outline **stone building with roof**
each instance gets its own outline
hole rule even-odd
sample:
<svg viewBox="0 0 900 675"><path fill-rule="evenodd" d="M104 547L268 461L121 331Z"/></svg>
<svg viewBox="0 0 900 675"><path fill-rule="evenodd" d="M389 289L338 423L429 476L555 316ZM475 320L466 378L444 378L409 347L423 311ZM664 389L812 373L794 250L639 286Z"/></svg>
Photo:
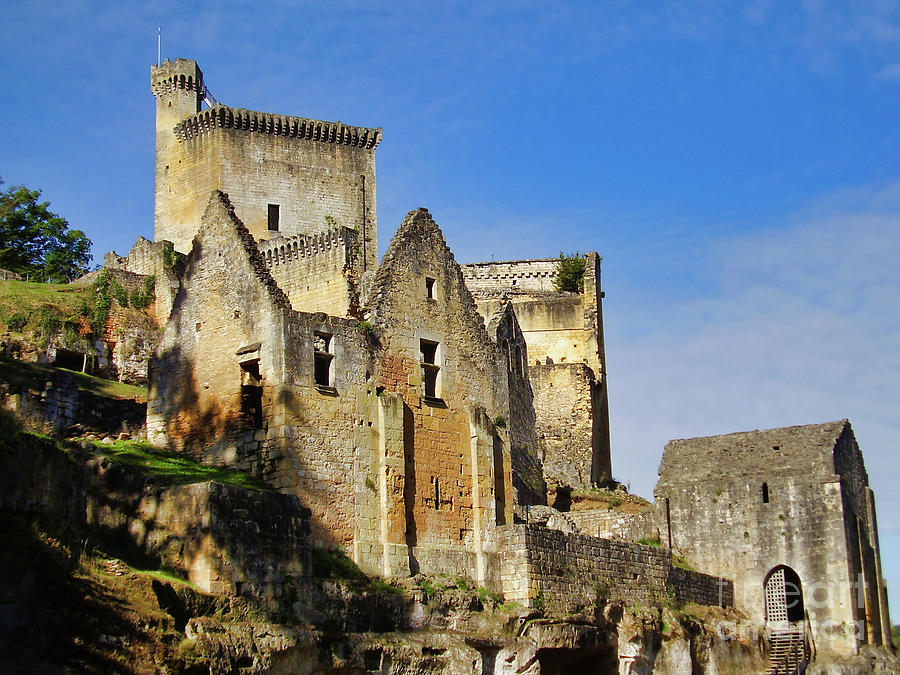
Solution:
<svg viewBox="0 0 900 675"><path fill-rule="evenodd" d="M848 420L670 441L664 449L655 495L656 501L664 505L671 546L708 572L735 580L735 602L753 621L778 629L779 624L808 624L819 647L841 652L854 652L859 644L891 645L887 591L882 575L874 497L860 450Z"/></svg>

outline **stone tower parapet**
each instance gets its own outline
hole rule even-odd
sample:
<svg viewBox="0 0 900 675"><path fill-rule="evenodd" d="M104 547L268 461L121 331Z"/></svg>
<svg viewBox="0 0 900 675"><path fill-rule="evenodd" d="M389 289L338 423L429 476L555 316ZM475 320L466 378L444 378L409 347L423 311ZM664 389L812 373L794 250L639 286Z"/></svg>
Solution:
<svg viewBox="0 0 900 675"><path fill-rule="evenodd" d="M340 122L327 122L292 116L275 115L217 105L184 120L175 127L174 132L178 139L184 141L208 132L215 127L225 128L297 138L302 138L328 143L373 149L380 143L382 128L373 129L345 125Z"/></svg>
<svg viewBox="0 0 900 675"><path fill-rule="evenodd" d="M323 312L335 316L346 316L354 313L358 305L358 280L361 273L360 236L356 230L344 227L339 227L323 233L282 237L259 242L259 251L271 275L288 296L294 309L307 312Z"/></svg>
<svg viewBox="0 0 900 675"><path fill-rule="evenodd" d="M186 254L199 227L203 205L212 190L228 193L238 216L257 241L277 236L322 234L338 225L357 229L360 234L358 246L363 271L377 267L377 217L375 169L375 150L382 138L382 129L258 112L218 104L201 111L205 88L202 72L194 61L180 59L151 67L151 89L157 100L157 136L155 212L155 239L172 241L178 250Z"/></svg>

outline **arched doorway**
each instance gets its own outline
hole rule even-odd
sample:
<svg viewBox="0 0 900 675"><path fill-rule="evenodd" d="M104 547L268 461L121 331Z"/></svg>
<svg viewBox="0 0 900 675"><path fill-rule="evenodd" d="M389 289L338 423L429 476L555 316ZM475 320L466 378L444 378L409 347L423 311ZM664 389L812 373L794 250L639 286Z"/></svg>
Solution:
<svg viewBox="0 0 900 675"><path fill-rule="evenodd" d="M781 565L770 571L766 578L764 586L765 592L765 614L767 622L794 622L803 621L805 614L801 581L798 574L790 567Z"/></svg>

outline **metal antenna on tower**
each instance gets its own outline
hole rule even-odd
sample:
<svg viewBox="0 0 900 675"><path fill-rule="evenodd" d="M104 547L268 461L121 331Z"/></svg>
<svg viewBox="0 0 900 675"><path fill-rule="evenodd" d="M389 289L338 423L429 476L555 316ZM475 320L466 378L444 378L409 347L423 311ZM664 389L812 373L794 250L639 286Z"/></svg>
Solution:
<svg viewBox="0 0 900 675"><path fill-rule="evenodd" d="M161 26L158 26L158 44L157 67L161 66L160 65L161 57Z"/></svg>

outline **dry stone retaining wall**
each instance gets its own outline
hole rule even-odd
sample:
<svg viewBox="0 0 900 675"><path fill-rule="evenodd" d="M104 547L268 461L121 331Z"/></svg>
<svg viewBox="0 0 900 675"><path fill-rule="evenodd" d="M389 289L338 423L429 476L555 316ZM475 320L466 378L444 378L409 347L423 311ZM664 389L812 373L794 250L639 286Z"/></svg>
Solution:
<svg viewBox="0 0 900 675"><path fill-rule="evenodd" d="M660 602L671 596L679 603L691 602L733 606L733 588L730 581L691 571L672 567L670 549L567 533L535 525L516 525L502 528L500 549L501 583L505 599L519 602L529 607L542 604L551 611L572 612L591 604L599 596L631 603Z"/></svg>
<svg viewBox="0 0 900 675"><path fill-rule="evenodd" d="M630 513L607 508L576 510L570 511L565 514L575 523L579 530L583 534L605 538L612 538L635 542L644 539L654 539L665 544L667 534L661 525L666 521L659 519L661 508L658 504L654 504L641 511Z"/></svg>
<svg viewBox="0 0 900 675"><path fill-rule="evenodd" d="M105 434L116 434L121 432L142 433L146 414L146 404L130 399L112 399L98 396L90 392L80 390L73 375L58 371L48 378L40 391L24 387L14 390L0 390L0 400L5 408L12 410L36 424L54 430L60 430L77 422L87 430Z"/></svg>

